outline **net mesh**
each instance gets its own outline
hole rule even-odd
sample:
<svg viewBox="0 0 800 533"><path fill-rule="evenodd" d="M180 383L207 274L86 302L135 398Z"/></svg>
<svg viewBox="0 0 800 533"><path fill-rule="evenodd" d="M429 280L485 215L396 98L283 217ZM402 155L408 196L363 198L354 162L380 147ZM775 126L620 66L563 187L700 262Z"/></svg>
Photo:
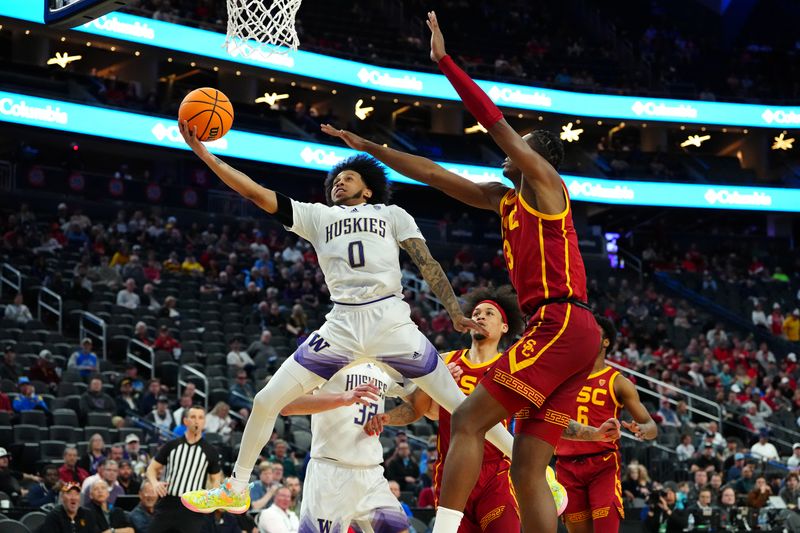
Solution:
<svg viewBox="0 0 800 533"><path fill-rule="evenodd" d="M290 50L297 50L299 41L295 26L295 18L302 0L227 0L228 21L225 45L230 54L248 57L258 53L286 53Z"/></svg>

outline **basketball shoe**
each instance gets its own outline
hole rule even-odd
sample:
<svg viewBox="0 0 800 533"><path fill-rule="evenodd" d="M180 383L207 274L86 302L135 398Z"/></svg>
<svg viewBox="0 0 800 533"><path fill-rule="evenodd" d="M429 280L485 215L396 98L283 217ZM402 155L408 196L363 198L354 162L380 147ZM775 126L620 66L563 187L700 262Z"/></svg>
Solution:
<svg viewBox="0 0 800 533"><path fill-rule="evenodd" d="M560 516L566 509L568 501L568 495L564 486L557 481L554 470L549 466L546 467L546 479L549 485L557 510L557 514Z"/></svg>
<svg viewBox="0 0 800 533"><path fill-rule="evenodd" d="M185 493L181 496L181 501L185 507L195 512L209 514L217 510L223 510L233 514L242 514L246 512L250 506L250 500L249 487L245 486L244 492L239 492L234 489L230 478L226 478L220 486L213 489L192 491Z"/></svg>

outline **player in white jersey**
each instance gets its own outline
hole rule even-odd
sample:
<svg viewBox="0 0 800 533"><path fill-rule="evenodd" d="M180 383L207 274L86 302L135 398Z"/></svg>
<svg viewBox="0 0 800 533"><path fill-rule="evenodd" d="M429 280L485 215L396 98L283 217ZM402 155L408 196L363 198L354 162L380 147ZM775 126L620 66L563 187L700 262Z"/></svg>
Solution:
<svg viewBox="0 0 800 533"><path fill-rule="evenodd" d="M365 434L364 426L374 415L384 413L385 397L407 397L418 388L407 380L397 381L375 363L364 363L348 367L338 372L313 394L301 396L282 409L281 416L311 414L311 456L306 474L300 516L300 533L346 533L352 524L365 533L400 533L408 530L408 520L400 504L391 492L382 467L383 449L378 437Z"/></svg>
<svg viewBox="0 0 800 533"><path fill-rule="evenodd" d="M270 381L254 398L253 409L244 431L233 474L219 488L183 494L182 500L186 508L209 514L219 508L234 513L244 513L250 505L248 483L254 464L272 432L279 411L291 401L321 385L338 371L353 362L370 358L410 379L450 413L465 398L433 346L411 321L409 307L402 299L401 275L398 254L401 247L407 252L447 311L457 331L475 330L485 334L485 329L464 315L442 268L433 258L413 218L401 208L383 203L389 193L385 168L369 156L359 155L340 163L330 171L324 184L329 205L302 203L265 188L209 153L185 121L179 125L185 141L219 178L238 193L278 219L286 228L311 242L315 249L334 305L325 322L282 365ZM513 439L502 425L498 424L487 432L487 439L510 456Z"/></svg>

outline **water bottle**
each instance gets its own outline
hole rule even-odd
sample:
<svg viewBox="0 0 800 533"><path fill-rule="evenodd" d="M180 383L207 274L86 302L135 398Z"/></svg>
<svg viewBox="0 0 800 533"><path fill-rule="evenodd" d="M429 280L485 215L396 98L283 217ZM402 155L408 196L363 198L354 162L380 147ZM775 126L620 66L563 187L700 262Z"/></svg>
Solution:
<svg viewBox="0 0 800 533"><path fill-rule="evenodd" d="M695 527L695 519L693 514L689 514L687 522L687 531L693 531Z"/></svg>
<svg viewBox="0 0 800 533"><path fill-rule="evenodd" d="M758 530L765 531L769 530L768 519L767 513L762 510L759 514L757 522L758 526Z"/></svg>

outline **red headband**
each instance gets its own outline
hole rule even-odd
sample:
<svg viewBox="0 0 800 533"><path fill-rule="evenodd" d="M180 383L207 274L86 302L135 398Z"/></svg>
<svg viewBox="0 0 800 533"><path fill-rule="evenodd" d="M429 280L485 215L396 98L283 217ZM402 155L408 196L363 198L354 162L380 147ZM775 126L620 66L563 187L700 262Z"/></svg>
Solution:
<svg viewBox="0 0 800 533"><path fill-rule="evenodd" d="M487 304L492 306L496 308L499 312L503 320L504 325L508 323L507 315L503 309L496 301L487 299L480 302L475 306L483 304Z"/></svg>

